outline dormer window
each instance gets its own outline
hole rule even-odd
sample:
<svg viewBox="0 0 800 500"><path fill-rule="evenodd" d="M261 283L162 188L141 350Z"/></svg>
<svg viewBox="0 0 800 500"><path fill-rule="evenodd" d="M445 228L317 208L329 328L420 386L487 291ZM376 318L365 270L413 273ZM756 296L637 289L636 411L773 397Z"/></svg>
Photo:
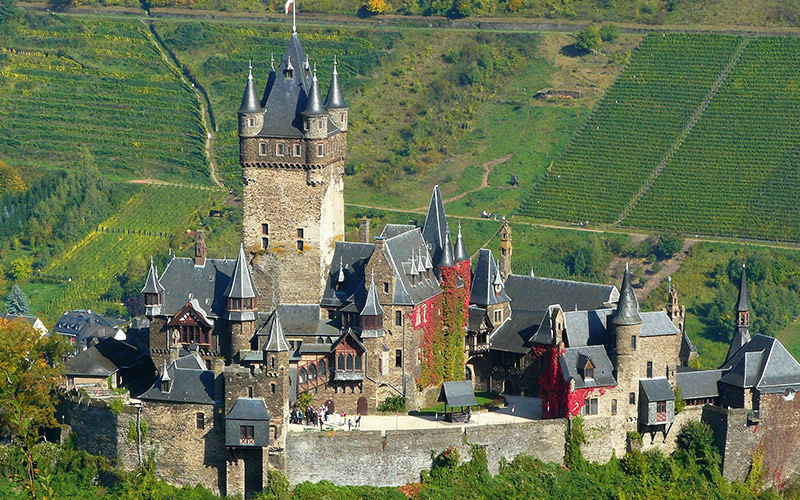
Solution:
<svg viewBox="0 0 800 500"><path fill-rule="evenodd" d="M499 297L501 294L501 285L499 284L495 284L494 287L495 295Z"/></svg>
<svg viewBox="0 0 800 500"><path fill-rule="evenodd" d="M584 380L586 381L595 379L594 378L594 366L590 358L589 361L588 359L584 368Z"/></svg>
<svg viewBox="0 0 800 500"><path fill-rule="evenodd" d="M163 378L160 385L160 389L162 393L166 393L170 392L171 384L171 379L163 380Z"/></svg>
<svg viewBox="0 0 800 500"><path fill-rule="evenodd" d="M156 294L146 293L145 295L144 293L145 305L148 306L156 306L161 304L161 298L160 294Z"/></svg>

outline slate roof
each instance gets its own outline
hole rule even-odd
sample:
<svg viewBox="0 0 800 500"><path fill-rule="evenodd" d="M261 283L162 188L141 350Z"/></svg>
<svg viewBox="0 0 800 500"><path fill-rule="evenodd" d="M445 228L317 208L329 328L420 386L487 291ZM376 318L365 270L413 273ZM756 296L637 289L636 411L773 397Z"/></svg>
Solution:
<svg viewBox="0 0 800 500"><path fill-rule="evenodd" d="M240 250L235 265L232 278L229 283L224 295L228 298L254 298L259 295L253 283L251 272L244 252L243 245L240 245Z"/></svg>
<svg viewBox="0 0 800 500"><path fill-rule="evenodd" d="M438 264L441 258L441 254L446 244L446 235L448 232L448 226L444 209L440 190L437 184L433 189L432 195L422 232L423 237L427 245L428 250L432 257L433 262Z"/></svg>
<svg viewBox="0 0 800 500"><path fill-rule="evenodd" d="M274 64L274 54L272 54L270 62L270 70L264 92L260 102L262 108L265 106L267 98L274 84L276 78L276 74Z"/></svg>
<svg viewBox="0 0 800 500"><path fill-rule="evenodd" d="M559 357L559 363L565 382L574 379L576 388L609 387L617 384L613 374L613 366L603 345L593 346L571 347L565 349L563 355ZM591 379L584 378L584 369L589 359L594 366L594 373Z"/></svg>
<svg viewBox="0 0 800 500"><path fill-rule="evenodd" d="M318 82L316 74L316 70L314 70L311 87L305 108L302 112L302 116L307 116L316 117L324 115L326 112L325 108L323 104Z"/></svg>
<svg viewBox="0 0 800 500"><path fill-rule="evenodd" d="M230 412L225 416L226 420L239 420L262 421L269 421L271 417L262 398L247 398L241 397L236 400Z"/></svg>
<svg viewBox="0 0 800 500"><path fill-rule="evenodd" d="M241 104L238 113L256 113L261 111L261 107L256 92L252 72L252 65L250 65L248 77Z"/></svg>
<svg viewBox="0 0 800 500"><path fill-rule="evenodd" d="M298 336L311 335L338 336L340 332L338 325L331 320L325 319L320 319L320 306L313 304L309 305L305 304L281 304L276 309L275 314L279 315L282 328L285 335ZM270 320L264 326L257 331L257 335L269 335Z"/></svg>
<svg viewBox="0 0 800 500"><path fill-rule="evenodd" d="M749 330L746 328L740 328L736 327L735 331L727 352L725 360L727 362L745 345L752 340L749 334Z"/></svg>
<svg viewBox="0 0 800 500"><path fill-rule="evenodd" d="M137 399L178 403L214 404L214 372L206 369L201 359L194 353L177 359L168 366L166 372L171 382L170 392L161 392L161 386L163 374L157 379L153 386L138 397Z"/></svg>
<svg viewBox="0 0 800 500"><path fill-rule="evenodd" d="M731 358L725 362L721 368L725 373L721 378L719 382L742 388L755 388L764 393L782 392L786 387L800 388L800 364L783 346L777 339L761 335L756 335Z"/></svg>
<svg viewBox="0 0 800 500"><path fill-rule="evenodd" d="M564 311L564 323L568 347L577 347L591 345L604 345L607 335L607 318L614 311L609 309L598 309L600 310L580 311ZM549 323L545 325L549 329Z"/></svg>
<svg viewBox="0 0 800 500"><path fill-rule="evenodd" d="M740 284L739 292L736 305L736 312L742 312L749 311L750 309L749 299L747 286L746 267L743 262Z"/></svg>
<svg viewBox="0 0 800 500"><path fill-rule="evenodd" d="M396 283L393 303L400 305L416 305L441 293L442 290L435 276L431 272L431 277L415 281L417 285L411 286L411 256L426 246L419 228L414 230L402 233L385 240L383 249L384 255L392 267L396 277Z"/></svg>
<svg viewBox="0 0 800 500"><path fill-rule="evenodd" d="M493 284L496 278L500 274L493 257L492 252L488 249L480 249L475 270L473 274L470 296L470 304L475 304L481 306L485 306L509 301L510 299L506 294L505 287L501 284L500 291L500 295L496 294L493 288Z"/></svg>
<svg viewBox="0 0 800 500"><path fill-rule="evenodd" d="M566 309L573 310L577 304L577 309L582 310L600 309L616 302L619 298L619 293L615 286L566 280L510 274L505 281L505 292L512 299L512 310L546 311L549 305L560 304Z"/></svg>
<svg viewBox="0 0 800 500"><path fill-rule="evenodd" d="M142 353L133 345L110 338L106 338L66 361L66 374L74 376L101 377L107 377L120 369L130 367L142 360L146 355Z"/></svg>
<svg viewBox="0 0 800 500"><path fill-rule="evenodd" d="M368 291L365 305L361 312L361 316L381 316L384 312L379 302L377 291L374 281L374 272L371 277L370 286Z"/></svg>
<svg viewBox="0 0 800 500"><path fill-rule="evenodd" d="M459 221L458 232L455 247L455 262L461 262L469 260L469 256L466 250L463 239L461 229L461 225Z"/></svg>
<svg viewBox="0 0 800 500"><path fill-rule="evenodd" d="M387 224L384 228L380 236L386 239L391 238L400 234L417 229L417 226L409 224Z"/></svg>
<svg viewBox="0 0 800 500"><path fill-rule="evenodd" d="M30 315L23 315L9 314L3 313L5 314L0 314L0 318L5 321L8 322L19 320L24 322L28 324L36 329L43 335L48 333L47 329L38 317Z"/></svg>
<svg viewBox="0 0 800 500"><path fill-rule="evenodd" d="M719 396L718 382L723 374L723 370L703 370L701 371L690 371L678 372L676 375L676 385L681 388L681 397L686 400L691 399L710 398Z"/></svg>
<svg viewBox="0 0 800 500"><path fill-rule="evenodd" d="M303 64L306 59L298 34L292 33L286 51L276 71L276 77L264 101L265 114L263 127L258 135L272 137L303 138L303 126L300 112L306 108L307 97L310 93L312 82L310 73L307 76ZM290 64L293 69L291 78L287 78Z"/></svg>
<svg viewBox="0 0 800 500"><path fill-rule="evenodd" d="M449 231L445 231L445 242L440 254L440 257L437 263L437 267L440 269L452 267L455 265L454 251L452 242L450 238Z"/></svg>
<svg viewBox="0 0 800 500"><path fill-rule="evenodd" d="M197 299L198 304L208 313L209 317L217 318L224 315L226 304L225 293L230 283L236 263L234 259L206 259L204 266L196 266L192 258L175 258L171 260L159 280L164 287L161 315L172 316L182 309L192 298Z"/></svg>
<svg viewBox="0 0 800 500"><path fill-rule="evenodd" d="M648 402L667 401L674 400L675 396L673 390L668 381L665 377L658 377L660 378L642 379L639 380L641 390L643 391L647 398Z"/></svg>
<svg viewBox="0 0 800 500"><path fill-rule="evenodd" d="M53 328L53 332L63 335L75 337L77 343L86 343L87 339L94 338L100 339L118 336L122 329L108 318L90 310L73 310L65 313L59 318ZM119 340L124 340L121 336Z"/></svg>
<svg viewBox="0 0 800 500"><path fill-rule="evenodd" d="M458 381L443 382L437 402L445 402L450 407L477 406L477 402L474 393L472 382L468 380Z"/></svg>
<svg viewBox="0 0 800 500"><path fill-rule="evenodd" d="M326 109L340 109L348 107L345 101L342 90L339 83L338 74L338 62L334 56L334 67L325 105Z"/></svg>
<svg viewBox="0 0 800 500"><path fill-rule="evenodd" d="M268 324L265 329L268 333L268 338L262 350L272 352L277 352L290 351L290 347L285 338L283 329L281 324L279 312L276 310L271 317Z"/></svg>
<svg viewBox="0 0 800 500"><path fill-rule="evenodd" d="M619 300L617 304L617 308L611 319L612 324L620 326L628 326L641 324L642 320L639 314L639 306L638 301L633 290L632 279L627 262L625 271Z"/></svg>
<svg viewBox="0 0 800 500"><path fill-rule="evenodd" d="M490 348L494 350L524 354L530 350L529 341L536 331L541 321L543 314L538 312L516 311L493 331L489 338Z"/></svg>
<svg viewBox="0 0 800 500"><path fill-rule="evenodd" d="M486 315L486 309L471 304L468 308L468 331L478 332Z"/></svg>
<svg viewBox="0 0 800 500"><path fill-rule="evenodd" d="M664 310L658 311L640 312L642 323L642 329L639 337L650 337L668 335L678 335L680 332L668 316Z"/></svg>
<svg viewBox="0 0 800 500"><path fill-rule="evenodd" d="M150 265L146 279L146 283L140 293L149 294L158 294L163 292L164 288L161 284L158 279L157 270L151 257Z"/></svg>
<svg viewBox="0 0 800 500"><path fill-rule="evenodd" d="M321 301L321 305L329 307L341 307L345 305L352 299L360 309L366 299L365 276L365 267L374 252L374 244L345 242L336 242L330 270ZM342 290L336 289L340 271L344 276L344 286Z"/></svg>

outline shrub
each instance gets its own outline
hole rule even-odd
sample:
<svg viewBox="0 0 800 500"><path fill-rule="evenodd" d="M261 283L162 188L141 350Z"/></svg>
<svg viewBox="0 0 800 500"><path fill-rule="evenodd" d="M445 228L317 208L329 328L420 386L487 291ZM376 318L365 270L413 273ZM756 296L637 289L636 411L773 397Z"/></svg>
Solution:
<svg viewBox="0 0 800 500"><path fill-rule="evenodd" d="M659 234L657 242L653 246L653 251L655 252L659 259L665 259L670 258L682 250L684 240L681 234L671 232Z"/></svg>
<svg viewBox="0 0 800 500"><path fill-rule="evenodd" d="M379 406L377 411L381 412L404 413L406 412L406 400L404 396L399 395L387 397Z"/></svg>
<svg viewBox="0 0 800 500"><path fill-rule="evenodd" d="M123 412L125 404L120 398L113 398L108 401L108 407L111 412L115 415L119 415Z"/></svg>
<svg viewBox="0 0 800 500"><path fill-rule="evenodd" d="M567 428L565 431L565 455L564 462L567 467L574 468L579 467L585 463L582 453L581 447L585 442L585 435L583 429L583 417L576 417L567 421Z"/></svg>
<svg viewBox="0 0 800 500"><path fill-rule="evenodd" d="M389 10L389 6L386 0L368 0L365 6L365 10L371 14L385 14Z"/></svg>
<svg viewBox="0 0 800 500"><path fill-rule="evenodd" d="M575 35L576 42L575 43L575 47L584 52L588 53L597 51L603 43L600 32L599 25L593 24Z"/></svg>
<svg viewBox="0 0 800 500"><path fill-rule="evenodd" d="M682 388L676 385L674 392L675 394L675 413L676 415L682 412L686 405L685 401L682 397Z"/></svg>
<svg viewBox="0 0 800 500"><path fill-rule="evenodd" d="M606 24L600 28L599 32L602 41L608 43L612 42L620 36L620 29L617 25L613 24Z"/></svg>

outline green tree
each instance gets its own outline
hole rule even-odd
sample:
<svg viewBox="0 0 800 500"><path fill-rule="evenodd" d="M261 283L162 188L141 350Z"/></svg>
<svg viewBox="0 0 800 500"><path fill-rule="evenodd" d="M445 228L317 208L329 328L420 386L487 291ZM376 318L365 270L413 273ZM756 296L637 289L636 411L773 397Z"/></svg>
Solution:
<svg viewBox="0 0 800 500"><path fill-rule="evenodd" d="M576 40L575 45L579 50L587 53L591 52L595 52L599 49L603 42L600 32L600 28L597 24L592 24L574 36Z"/></svg>
<svg viewBox="0 0 800 500"><path fill-rule="evenodd" d="M0 0L0 25L4 24L16 16L18 11L17 7L16 0Z"/></svg>
<svg viewBox="0 0 800 500"><path fill-rule="evenodd" d="M473 14L473 4L472 0L454 0L452 9L451 14L454 17L467 17Z"/></svg>
<svg viewBox="0 0 800 500"><path fill-rule="evenodd" d="M658 258L663 260L664 259L670 258L682 250L684 241L683 236L678 233L673 232L661 233L653 247L653 250Z"/></svg>
<svg viewBox="0 0 800 500"><path fill-rule="evenodd" d="M10 293L6 298L6 309L8 314L15 315L28 315L30 311L30 305L27 297L19 286L18 284L14 284Z"/></svg>
<svg viewBox="0 0 800 500"><path fill-rule="evenodd" d="M384 14L389 11L389 6L386 0L368 0L365 6L366 11L372 14Z"/></svg>
<svg viewBox="0 0 800 500"><path fill-rule="evenodd" d="M32 270L33 258L28 256L21 256L11 261L10 266L10 277L16 281L26 281L32 274Z"/></svg>
<svg viewBox="0 0 800 500"><path fill-rule="evenodd" d="M610 43L617 39L620 35L620 28L615 24L607 24L600 27L600 32L601 40L606 43Z"/></svg>

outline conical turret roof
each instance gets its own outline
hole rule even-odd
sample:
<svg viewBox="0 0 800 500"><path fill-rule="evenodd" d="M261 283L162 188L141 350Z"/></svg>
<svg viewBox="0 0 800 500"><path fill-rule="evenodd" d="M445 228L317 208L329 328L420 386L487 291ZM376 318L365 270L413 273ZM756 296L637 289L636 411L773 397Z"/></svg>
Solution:
<svg viewBox="0 0 800 500"><path fill-rule="evenodd" d="M242 245L240 245L240 250L231 280L225 292L225 298L255 298L258 294L254 285L250 271Z"/></svg>
<svg viewBox="0 0 800 500"><path fill-rule="evenodd" d="M746 266L743 261L739 292L736 307L736 312L743 312L750 311L749 297L748 293L746 271Z"/></svg>
<svg viewBox="0 0 800 500"><path fill-rule="evenodd" d="M466 251L462 236L461 229L461 223L459 222L457 238L455 248L455 260L457 263L469 260L469 257Z"/></svg>
<svg viewBox="0 0 800 500"><path fill-rule="evenodd" d="M156 267L155 267L152 259L151 257L150 263L150 267L146 278L146 282L141 292L145 294L159 294L165 290L159 281Z"/></svg>
<svg viewBox="0 0 800 500"><path fill-rule="evenodd" d="M335 57L334 60L334 66L326 101L325 105L327 109L340 109L348 107L343 96L343 93L340 86L338 76L338 63Z"/></svg>
<svg viewBox="0 0 800 500"><path fill-rule="evenodd" d="M319 88L316 72L316 69L314 71L311 88L306 106L302 113L303 116L320 116L324 115L326 111L323 104Z"/></svg>
<svg viewBox="0 0 800 500"><path fill-rule="evenodd" d="M440 258L438 265L439 269L443 268L452 267L455 265L453 254L453 246L449 234L449 230L445 229L445 240Z"/></svg>
<svg viewBox="0 0 800 500"><path fill-rule="evenodd" d="M611 321L611 325L622 326L639 325L643 323L639 313L639 305L633 289L631 276L628 263L626 267L616 311L612 314Z"/></svg>
<svg viewBox="0 0 800 500"><path fill-rule="evenodd" d="M256 92L252 72L252 64L250 64L248 77L240 108L239 107L238 113L252 113L261 111L261 107Z"/></svg>
<svg viewBox="0 0 800 500"><path fill-rule="evenodd" d="M361 316L378 316L382 315L384 311L380 305L374 281L374 270L371 275L371 279L366 301L364 306L361 312Z"/></svg>
<svg viewBox="0 0 800 500"><path fill-rule="evenodd" d="M290 347L285 337L277 310L273 315L270 326L268 339L263 349L264 351L271 352L281 352L290 351Z"/></svg>

